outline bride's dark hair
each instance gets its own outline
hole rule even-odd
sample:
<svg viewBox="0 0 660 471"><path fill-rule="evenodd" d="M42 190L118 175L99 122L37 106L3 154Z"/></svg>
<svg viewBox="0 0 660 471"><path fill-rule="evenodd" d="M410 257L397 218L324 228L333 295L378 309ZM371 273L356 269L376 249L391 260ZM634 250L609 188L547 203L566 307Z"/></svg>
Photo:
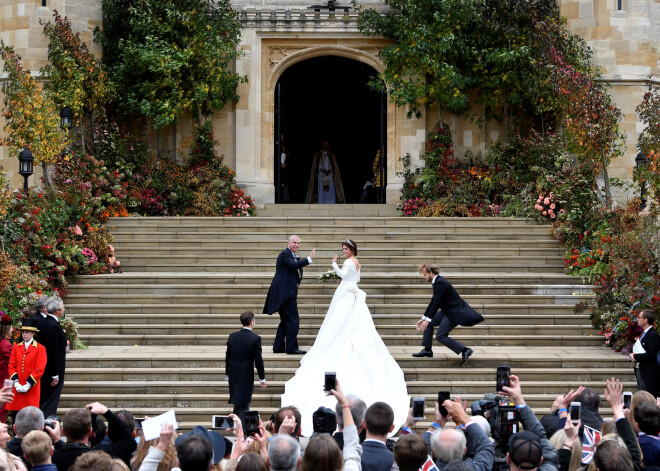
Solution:
<svg viewBox="0 0 660 471"><path fill-rule="evenodd" d="M342 241L342 246L345 246L350 249L353 253L353 255L357 256L358 252L357 244L352 240L350 239L346 239L343 243Z"/></svg>

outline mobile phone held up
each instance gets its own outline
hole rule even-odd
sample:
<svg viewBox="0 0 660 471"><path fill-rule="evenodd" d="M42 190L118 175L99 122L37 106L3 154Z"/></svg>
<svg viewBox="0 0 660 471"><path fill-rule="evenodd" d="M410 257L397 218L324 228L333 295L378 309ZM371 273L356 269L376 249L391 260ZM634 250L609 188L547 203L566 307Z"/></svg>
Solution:
<svg viewBox="0 0 660 471"><path fill-rule="evenodd" d="M573 425L577 425L580 419L581 409L581 403L579 402L571 402L570 407L569 413L571 421L572 421Z"/></svg>
<svg viewBox="0 0 660 471"><path fill-rule="evenodd" d="M442 405L445 400L450 400L450 392L446 391L439 391L438 394L438 401L439 409L440 413L444 416L448 416L448 412L446 408Z"/></svg>
<svg viewBox="0 0 660 471"><path fill-rule="evenodd" d="M326 372L325 374L324 387L324 391L328 394L329 394L331 390L336 389L336 372Z"/></svg>
<svg viewBox="0 0 660 471"><path fill-rule="evenodd" d="M509 378L510 374L510 366L498 366L496 374L496 391L499 392L503 391L503 386L510 387L510 382Z"/></svg>
<svg viewBox="0 0 660 471"><path fill-rule="evenodd" d="M425 397L415 397L412 402L413 416L413 420L419 421L425 419Z"/></svg>
<svg viewBox="0 0 660 471"><path fill-rule="evenodd" d="M623 407L626 409L630 409L631 406L632 392L624 392L623 395Z"/></svg>
<svg viewBox="0 0 660 471"><path fill-rule="evenodd" d="M257 435L259 431L259 427L260 417L258 411L249 411L245 413L245 431L248 436L253 436Z"/></svg>
<svg viewBox="0 0 660 471"><path fill-rule="evenodd" d="M228 416L217 416L213 415L212 418L212 428L217 429L235 429L236 425L233 418Z"/></svg>

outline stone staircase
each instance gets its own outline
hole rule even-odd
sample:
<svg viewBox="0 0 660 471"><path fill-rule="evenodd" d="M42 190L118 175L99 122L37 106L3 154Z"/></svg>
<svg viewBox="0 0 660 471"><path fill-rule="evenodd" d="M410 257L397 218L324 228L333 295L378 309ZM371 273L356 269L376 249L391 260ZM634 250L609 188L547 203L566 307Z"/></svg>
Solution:
<svg viewBox="0 0 660 471"><path fill-rule="evenodd" d="M210 415L230 413L227 384L224 380L224 353L228 334L239 329L238 315L247 308L257 313L257 333L263 337L268 389L256 389L251 408L267 417L279 407L284 385L298 367L300 357L271 353L278 317L260 314L274 271L275 259L292 233L302 236L302 256L316 246L318 255L306 270L298 297L301 325L299 340L303 349L312 345L335 289L335 283L317 284L317 276L330 268L331 254L340 253L342 239L349 237L358 242L364 291L378 331L404 371L410 396L425 396L430 404L442 389L471 402L494 390L496 365L511 365L512 372L520 376L528 403L542 415L557 395L581 383L602 391L605 379L614 376L624 380L628 390L634 389L634 378L627 358L602 346L604 341L591 326L587 315L575 315L572 306L588 298L591 289L576 278L563 275L562 248L548 235L548 227L519 219L497 218L404 218L367 215L388 213L385 207L365 214L346 205L324 210L320 217L316 208L300 208L296 216L283 215L291 208L265 207L266 218L117 218L109 222L123 273L83 277L81 285L72 285L66 302L67 312L79 325L81 339L90 348L70 353L60 413L98 399L113 409L127 408L138 415L154 415L174 408L183 428L210 423ZM436 342L433 359L417 359L410 356L420 349L421 334L413 328L431 297L430 286L417 274L416 265L427 260L435 261L462 296L487 319L476 327L455 329L452 336L476 350L466 368L458 368L459 358Z"/></svg>

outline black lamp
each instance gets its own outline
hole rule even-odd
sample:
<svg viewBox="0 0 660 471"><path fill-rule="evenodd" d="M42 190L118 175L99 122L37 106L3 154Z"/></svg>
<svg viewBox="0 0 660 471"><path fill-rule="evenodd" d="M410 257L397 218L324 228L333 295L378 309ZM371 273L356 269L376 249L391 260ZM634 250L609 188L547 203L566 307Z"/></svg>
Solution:
<svg viewBox="0 0 660 471"><path fill-rule="evenodd" d="M63 131L67 131L72 128L73 114L71 110L67 105L60 111L60 126Z"/></svg>
<svg viewBox="0 0 660 471"><path fill-rule="evenodd" d="M641 150L636 156L635 161L638 173L640 175L641 183L640 194L641 204L640 209L644 210L647 204L646 191L646 180L643 174L641 173L649 162L647 158Z"/></svg>
<svg viewBox="0 0 660 471"><path fill-rule="evenodd" d="M18 173L24 177L24 189L27 193L28 189L28 180L29 176L33 175L33 164L34 158L32 154L27 147L18 155L19 161L19 171Z"/></svg>

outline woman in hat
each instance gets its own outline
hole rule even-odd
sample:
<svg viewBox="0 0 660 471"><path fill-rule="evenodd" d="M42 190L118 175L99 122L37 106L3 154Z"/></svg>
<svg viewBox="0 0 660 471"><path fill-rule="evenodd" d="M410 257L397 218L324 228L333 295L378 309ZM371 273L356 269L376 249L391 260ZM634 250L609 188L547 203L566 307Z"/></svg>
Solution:
<svg viewBox="0 0 660 471"><path fill-rule="evenodd" d="M10 379L14 381L14 389L15 393L13 401L6 406L8 411L18 411L27 406L39 407L40 393L40 380L47 362L46 348L33 339L34 335L38 330L30 319L26 319L20 329L24 341L17 344L13 347L9 365L9 371Z"/></svg>
<svg viewBox="0 0 660 471"><path fill-rule="evenodd" d="M12 320L10 316L4 313L0 317L0 385L4 384L4 380L9 379L9 362L10 360L12 347L9 339L12 335L13 331L12 324ZM0 409L0 422L6 423L7 417L7 411L4 403Z"/></svg>

